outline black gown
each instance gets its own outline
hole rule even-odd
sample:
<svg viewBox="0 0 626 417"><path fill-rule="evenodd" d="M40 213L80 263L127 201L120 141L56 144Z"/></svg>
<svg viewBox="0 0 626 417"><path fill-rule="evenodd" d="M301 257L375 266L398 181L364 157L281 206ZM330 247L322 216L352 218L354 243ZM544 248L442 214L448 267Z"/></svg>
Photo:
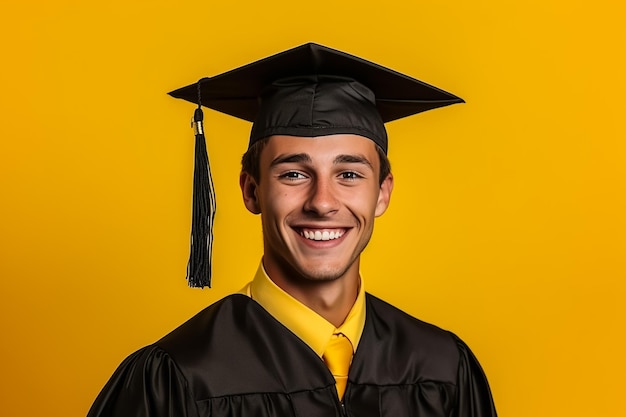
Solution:
<svg viewBox="0 0 626 417"><path fill-rule="evenodd" d="M244 295L231 295L208 307L159 341L136 352L123 361L92 405L87 417L228 417L233 416L276 417L376 417L496 417L489 387L482 369L468 347L453 334L418 320L367 293L365 327L351 366L343 402L338 401L334 380L324 363L307 345L269 314L257 303Z"/></svg>

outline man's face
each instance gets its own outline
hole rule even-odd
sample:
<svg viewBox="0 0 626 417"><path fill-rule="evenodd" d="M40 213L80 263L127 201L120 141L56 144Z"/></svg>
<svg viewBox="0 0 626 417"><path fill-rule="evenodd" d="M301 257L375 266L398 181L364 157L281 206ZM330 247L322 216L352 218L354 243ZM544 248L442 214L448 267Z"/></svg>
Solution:
<svg viewBox="0 0 626 417"><path fill-rule="evenodd" d="M314 281L325 281L338 279L349 272L358 275L358 262L360 254L367 244L373 231L374 218L382 214L387 208L393 184L391 174L379 185L379 159L374 143L369 139L355 135L342 134L312 138L281 136L272 136L260 154L260 177L258 185L247 173L242 173L241 184L246 207L254 213L261 213L264 241L264 266L272 278L279 276L292 282L301 280Z"/></svg>

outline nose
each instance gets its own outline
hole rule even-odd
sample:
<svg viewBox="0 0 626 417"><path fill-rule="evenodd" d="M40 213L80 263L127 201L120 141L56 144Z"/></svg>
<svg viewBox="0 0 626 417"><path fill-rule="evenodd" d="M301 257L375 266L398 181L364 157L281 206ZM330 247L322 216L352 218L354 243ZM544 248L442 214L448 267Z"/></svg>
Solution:
<svg viewBox="0 0 626 417"><path fill-rule="evenodd" d="M309 194L304 206L305 211L316 214L318 216L326 216L335 212L338 210L339 203L336 197L336 190L334 189L332 181L316 178L311 184Z"/></svg>

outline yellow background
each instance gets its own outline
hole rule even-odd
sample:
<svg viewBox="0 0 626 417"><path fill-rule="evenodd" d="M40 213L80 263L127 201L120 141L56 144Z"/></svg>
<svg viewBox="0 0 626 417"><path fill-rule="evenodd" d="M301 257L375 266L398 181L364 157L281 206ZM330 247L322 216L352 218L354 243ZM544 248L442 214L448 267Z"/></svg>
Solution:
<svg viewBox="0 0 626 417"><path fill-rule="evenodd" d="M368 290L423 319L453 330L469 343L488 373L500 416L625 416L626 334L626 153L624 120L626 35L624 5L619 0L443 1L207 1L4 1L0 9L1 60L0 79L0 232L1 356L0 416L82 416L114 369L127 354L157 339L211 302L242 287L253 273L261 254L259 220L244 210L238 191L239 158L246 146L249 124L211 111L206 112L209 149L218 198L215 250L215 284L212 290L188 290L184 279L189 237L193 140L188 122L194 107L164 94L173 89L311 40L341 49L399 70L462 96L468 102L389 124L390 154L397 182L390 209L380 221L362 267Z"/></svg>

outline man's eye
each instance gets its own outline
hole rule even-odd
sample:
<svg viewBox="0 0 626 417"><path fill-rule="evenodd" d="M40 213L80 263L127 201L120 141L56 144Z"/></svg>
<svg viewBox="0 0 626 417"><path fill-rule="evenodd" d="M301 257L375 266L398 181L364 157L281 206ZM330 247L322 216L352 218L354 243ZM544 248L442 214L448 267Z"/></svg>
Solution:
<svg viewBox="0 0 626 417"><path fill-rule="evenodd" d="M302 179L306 178L302 173L291 171L292 172L287 172L281 175L280 178L284 178L290 180Z"/></svg>
<svg viewBox="0 0 626 417"><path fill-rule="evenodd" d="M346 172L342 172L341 174L341 178L343 179L350 180L354 180L362 177L358 174L358 173L350 171Z"/></svg>

